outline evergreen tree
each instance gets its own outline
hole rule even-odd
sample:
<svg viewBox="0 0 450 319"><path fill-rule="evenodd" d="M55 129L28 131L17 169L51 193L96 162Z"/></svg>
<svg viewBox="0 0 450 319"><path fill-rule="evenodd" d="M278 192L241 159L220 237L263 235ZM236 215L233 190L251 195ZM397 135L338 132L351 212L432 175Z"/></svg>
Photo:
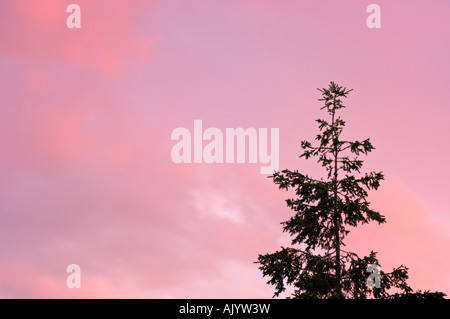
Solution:
<svg viewBox="0 0 450 319"><path fill-rule="evenodd" d="M278 296L286 289L285 285L291 285L295 287L293 298L411 298L417 299L430 298L442 298L446 295L440 292L418 291L414 293L406 282L408 276L407 267L401 265L389 273L379 271L376 253L372 251L369 255L361 258L354 253L344 250L344 239L349 232L348 228L371 222L385 223L385 218L378 212L371 209L367 198L369 190L377 190L384 177L382 172L361 173L363 162L359 156L366 155L374 149L369 138L362 141L347 141L340 138L346 123L337 113L344 107L342 100L352 91L331 82L328 89L319 89L322 95L323 107L328 114L330 120L318 119L319 133L316 137L319 145L313 146L309 141L302 141L301 146L304 151L300 156L306 159L314 157L326 171L326 178L315 179L296 171L284 170L269 176L280 189L294 189L297 198L286 199L287 206L296 213L288 221L282 222L283 230L293 237L292 244L298 248L284 247L272 254L259 255L257 263L264 276L270 277L268 284L276 285L274 296Z"/></svg>

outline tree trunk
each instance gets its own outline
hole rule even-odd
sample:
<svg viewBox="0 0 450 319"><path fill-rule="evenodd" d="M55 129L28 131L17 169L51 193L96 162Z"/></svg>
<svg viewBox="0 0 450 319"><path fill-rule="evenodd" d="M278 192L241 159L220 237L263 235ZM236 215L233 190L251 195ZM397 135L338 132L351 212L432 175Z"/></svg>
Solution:
<svg viewBox="0 0 450 319"><path fill-rule="evenodd" d="M339 297L342 295L341 282L341 276L340 253L339 218L338 205L338 197L337 193L338 189L338 145L334 142L336 142L339 136L336 130L333 134L333 139L334 153L333 151L334 159L334 179L333 183L334 199L334 220L335 240L336 262L335 268L336 274L336 291ZM333 102L332 127L334 127L335 123L335 99Z"/></svg>

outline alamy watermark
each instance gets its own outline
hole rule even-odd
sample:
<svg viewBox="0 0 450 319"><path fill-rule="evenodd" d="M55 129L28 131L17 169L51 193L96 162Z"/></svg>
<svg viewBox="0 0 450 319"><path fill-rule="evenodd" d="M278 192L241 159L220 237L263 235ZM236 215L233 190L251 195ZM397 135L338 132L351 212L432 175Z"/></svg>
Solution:
<svg viewBox="0 0 450 319"><path fill-rule="evenodd" d="M71 4L67 6L66 12L71 14L67 17L66 22L66 24L69 29L75 29L73 28L80 29L81 27L81 9L79 5L75 4Z"/></svg>
<svg viewBox="0 0 450 319"><path fill-rule="evenodd" d="M381 9L379 5L375 4L371 4L366 8L367 13L371 13L367 18L366 23L367 27L371 29L375 28L377 29L381 28Z"/></svg>
<svg viewBox="0 0 450 319"><path fill-rule="evenodd" d="M69 4L66 9L66 12L71 14L67 18L66 22L67 28L72 29L81 29L81 7L77 4ZM371 4L367 6L366 11L367 13L371 13L367 18L366 23L367 27L371 29L375 28L377 29L381 28L381 10L379 4Z"/></svg>
<svg viewBox="0 0 450 319"><path fill-rule="evenodd" d="M247 129L239 128L226 128L224 133L220 128L210 127L203 131L203 125L202 120L194 120L194 129L192 135L190 130L186 128L180 127L173 130L171 136L171 140L178 141L172 148L171 155L172 161L177 164L182 163L245 163L248 156L248 163L258 163L265 164L266 166L261 165L260 170L260 174L271 174L278 170L279 166L279 128L270 128L270 151L269 153L268 134L268 128L262 128L256 129L252 127ZM204 141L208 141L204 146Z"/></svg>
<svg viewBox="0 0 450 319"><path fill-rule="evenodd" d="M66 284L68 288L81 288L81 269L79 265L75 264L71 264L67 266L66 271L71 274L67 277Z"/></svg>
<svg viewBox="0 0 450 319"><path fill-rule="evenodd" d="M380 266L375 264L369 264L366 271L369 273L371 273L367 279L366 284L371 288L381 288L380 268Z"/></svg>

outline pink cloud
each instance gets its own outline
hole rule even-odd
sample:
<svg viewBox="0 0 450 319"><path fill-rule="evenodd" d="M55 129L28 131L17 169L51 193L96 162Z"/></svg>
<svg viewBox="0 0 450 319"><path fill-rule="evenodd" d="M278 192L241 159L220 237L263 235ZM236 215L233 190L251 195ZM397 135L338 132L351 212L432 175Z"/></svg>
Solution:
<svg viewBox="0 0 450 319"><path fill-rule="evenodd" d="M194 119L202 119L207 127L280 127L280 166L315 174L318 166L298 160L300 139L313 139L317 129L313 119L321 116L316 89L337 78L355 89L345 115L350 138L372 137L377 149L369 163L404 182L389 182L373 195L374 205L387 215L388 223L382 226L368 226L352 235L348 245L366 254L371 249L379 251L383 270L403 263L410 267L411 283L416 289L441 289L449 293L446 268L448 245L445 195L448 171L442 168L450 155L446 147L448 109L440 94L449 78L446 67L445 16L449 5L435 4L419 10L412 5L381 3L385 24L378 34L364 28L365 5L329 2L325 6L292 1L282 6L274 2L148 1L76 1L82 8L82 29L69 31L66 26L66 2L58 0L0 0L0 153L0 242L0 295L8 297L271 297L273 291L254 264L258 254L272 252L290 243L279 223L292 216L284 201L288 194L278 190L266 176L260 175L258 164L212 165L175 165L171 160L171 131L177 127L192 128ZM77 262L82 268L82 290L66 289L66 265ZM411 13L416 19L423 14L421 25L411 25Z"/></svg>
<svg viewBox="0 0 450 319"><path fill-rule="evenodd" d="M36 1L24 0L7 0L3 5L0 22L0 38L4 54L48 61L56 61L67 62L84 67L91 67L102 71L107 74L115 73L123 69L127 58L137 59L139 61L145 61L150 58L152 45L156 39L135 31L133 23L136 16L140 11L151 7L151 2L145 1L133 1L133 6L126 2L94 1L81 0L76 2L81 8L81 17L82 25L81 29L67 29L66 20L69 15L66 11L66 7L69 3L56 0L40 0Z"/></svg>
<svg viewBox="0 0 450 319"><path fill-rule="evenodd" d="M127 276L122 276L122 282L118 283L106 278L98 277L87 272L82 272L82 287L78 289L76 288L68 288L66 285L66 280L69 273L64 272L64 269L50 269L31 265L27 263L14 263L10 264L1 264L0 269L1 273L9 275L0 277L0 298L35 298L39 296L42 298L144 298L143 293L134 289L133 280L124 278Z"/></svg>
<svg viewBox="0 0 450 319"><path fill-rule="evenodd" d="M432 218L430 213L418 195L406 187L399 179L396 178L385 183L378 191L373 193L370 198L373 203L373 207L386 217L387 223L379 225L375 224L365 225L352 231L348 238L348 250L355 249L358 253L366 255L372 250L379 252L378 257L383 271L388 271L402 264L409 268L410 280L409 282L413 289L445 291L448 295L450 288L450 283L446 269L450 261L448 251L450 243L450 238L443 228Z"/></svg>

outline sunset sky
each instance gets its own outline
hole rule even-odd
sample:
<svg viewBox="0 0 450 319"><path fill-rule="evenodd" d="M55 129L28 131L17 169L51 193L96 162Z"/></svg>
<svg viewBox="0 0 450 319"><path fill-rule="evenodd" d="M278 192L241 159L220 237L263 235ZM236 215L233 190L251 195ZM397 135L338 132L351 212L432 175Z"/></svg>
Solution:
<svg viewBox="0 0 450 319"><path fill-rule="evenodd" d="M317 176L323 174L319 164L299 158L301 140L313 141L318 131L316 118L325 117L317 88L327 87L330 80L352 89L341 116L347 121L344 137L357 141L370 137L375 149L365 160L364 171L383 171L385 178L379 190L368 197L374 208L387 217L387 223L361 226L350 233L346 248L363 256L377 250L382 271L404 264L409 268L412 289L445 291L450 296L450 217L449 213L450 167L450 105L448 96L450 80L450 1L331 1L197 0L93 0L0 0L0 298L271 298L274 291L253 262L261 254L273 252L291 241L280 225L293 214L284 201L288 195L260 173L260 164L176 164L171 160L172 130L181 127L194 131L194 120L202 120L203 128L279 128L279 170L287 168ZM66 7L73 2L81 7L81 29L68 29ZM368 29L366 7L373 2L381 7L381 29ZM81 289L66 287L68 264L78 264L81 269Z"/></svg>

